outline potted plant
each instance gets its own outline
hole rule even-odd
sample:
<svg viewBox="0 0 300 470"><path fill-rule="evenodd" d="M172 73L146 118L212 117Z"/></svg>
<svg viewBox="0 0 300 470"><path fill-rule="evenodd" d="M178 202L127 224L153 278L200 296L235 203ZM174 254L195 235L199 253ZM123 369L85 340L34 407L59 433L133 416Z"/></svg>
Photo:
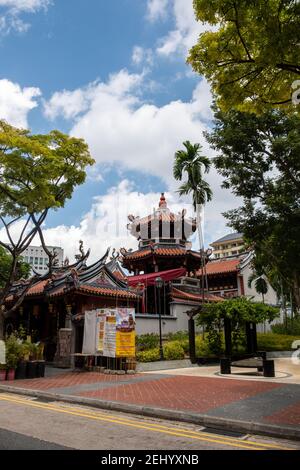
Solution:
<svg viewBox="0 0 300 470"><path fill-rule="evenodd" d="M38 349L36 344L28 342L28 343L30 350L29 361L27 365L27 377L31 379L37 377L38 375L38 362L37 364Z"/></svg>
<svg viewBox="0 0 300 470"><path fill-rule="evenodd" d="M15 378L16 380L21 379L25 379L27 376L27 367L29 359L30 351L30 345L27 341L23 341L20 346L21 351L20 356L20 360L16 369Z"/></svg>
<svg viewBox="0 0 300 470"><path fill-rule="evenodd" d="M15 371L19 362L21 354L21 344L17 337L13 334L7 338L6 343L6 358L7 380L14 380L15 378Z"/></svg>
<svg viewBox="0 0 300 470"><path fill-rule="evenodd" d="M40 377L44 377L45 373L45 369L44 350L44 344L40 343L37 343L37 376Z"/></svg>
<svg viewBox="0 0 300 470"><path fill-rule="evenodd" d="M5 381L6 379L6 365L4 364L0 364L0 381Z"/></svg>

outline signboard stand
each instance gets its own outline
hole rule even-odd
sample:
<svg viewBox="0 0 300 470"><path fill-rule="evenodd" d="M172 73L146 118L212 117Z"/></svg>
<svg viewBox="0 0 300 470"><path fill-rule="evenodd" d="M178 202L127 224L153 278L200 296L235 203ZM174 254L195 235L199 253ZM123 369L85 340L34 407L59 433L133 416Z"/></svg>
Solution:
<svg viewBox="0 0 300 470"><path fill-rule="evenodd" d="M84 354L74 356L85 356L88 364L88 370L101 371L107 373L125 373L129 371L134 371L136 363L135 358L135 310L131 308L117 308L113 309L99 309L85 314L85 337Z"/></svg>

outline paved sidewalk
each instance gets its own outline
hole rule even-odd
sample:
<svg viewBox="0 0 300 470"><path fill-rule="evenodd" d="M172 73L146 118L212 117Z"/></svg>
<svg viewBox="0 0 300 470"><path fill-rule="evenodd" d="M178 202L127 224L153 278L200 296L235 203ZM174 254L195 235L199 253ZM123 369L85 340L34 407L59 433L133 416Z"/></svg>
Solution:
<svg viewBox="0 0 300 470"><path fill-rule="evenodd" d="M193 375L184 375L184 369L180 375L171 373L147 373L132 375L109 375L92 372L66 372L55 376L38 379L1 382L0 391L12 391L37 395L67 400L71 397L76 397L76 403L92 403L100 407L112 408L142 414L146 413L153 416L196 421L209 424L213 423L217 426L229 428L233 426L238 429L257 431L268 434L272 433L282 437L292 437L300 440L300 385L296 384L261 380L215 377L201 377Z"/></svg>

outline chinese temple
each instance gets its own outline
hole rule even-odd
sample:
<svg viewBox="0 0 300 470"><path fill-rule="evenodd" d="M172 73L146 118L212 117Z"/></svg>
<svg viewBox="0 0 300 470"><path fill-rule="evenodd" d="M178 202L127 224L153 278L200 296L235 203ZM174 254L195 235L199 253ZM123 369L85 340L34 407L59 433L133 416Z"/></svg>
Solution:
<svg viewBox="0 0 300 470"><path fill-rule="evenodd" d="M22 326L28 335L33 336L34 341L41 341L45 346L44 352L46 360L50 362L54 361L58 365L69 365L71 353L81 352L83 339L84 325L84 316L86 311L102 308L131 307L139 311L140 297L136 293L128 288L126 280L122 279L121 274L117 268L114 258L107 264L109 249L105 255L94 264L87 266L87 261L89 253L77 256L76 264L70 265L66 264L62 267L54 267L52 272L33 283L27 291L21 306L16 312L10 314L5 321L5 332L10 333ZM26 283L30 280L15 284L7 300L7 311L26 287Z"/></svg>
<svg viewBox="0 0 300 470"><path fill-rule="evenodd" d="M128 231L138 240L138 249L134 251L121 250L121 260L123 267L127 269L131 275L128 278L128 285L139 288L143 296L143 302L142 313L150 315L157 314L160 307L162 315L178 319L178 329L187 329L187 310L203 301L208 302L221 301L216 295L200 292L200 282L197 278L197 273L201 267L201 253L192 250L192 244L189 240L198 227L196 219L187 217L185 209L176 215L169 208L164 194L162 192L158 207L152 214L142 218L129 215ZM156 284L157 277L163 280L162 289L159 293ZM209 257L205 253L205 264Z"/></svg>

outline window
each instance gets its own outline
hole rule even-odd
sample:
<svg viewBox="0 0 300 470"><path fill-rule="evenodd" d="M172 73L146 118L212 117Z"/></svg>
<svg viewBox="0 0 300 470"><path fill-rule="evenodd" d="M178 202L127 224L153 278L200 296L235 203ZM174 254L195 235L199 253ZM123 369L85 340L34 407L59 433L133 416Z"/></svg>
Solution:
<svg viewBox="0 0 300 470"><path fill-rule="evenodd" d="M42 265L43 263L43 258L40 258L39 260L39 264Z"/></svg>
<svg viewBox="0 0 300 470"><path fill-rule="evenodd" d="M33 257L30 257L29 262L31 264L33 264Z"/></svg>
<svg viewBox="0 0 300 470"><path fill-rule="evenodd" d="M37 256L36 258L35 256L34 261L35 265L37 265L39 261Z"/></svg>

